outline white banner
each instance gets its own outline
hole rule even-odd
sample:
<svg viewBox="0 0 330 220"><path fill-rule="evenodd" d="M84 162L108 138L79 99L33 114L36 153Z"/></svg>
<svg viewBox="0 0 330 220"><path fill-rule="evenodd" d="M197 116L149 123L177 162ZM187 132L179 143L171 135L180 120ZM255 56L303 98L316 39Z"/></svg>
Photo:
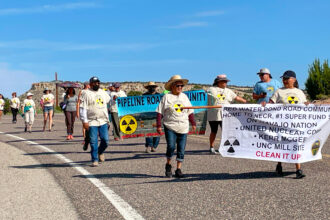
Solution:
<svg viewBox="0 0 330 220"><path fill-rule="evenodd" d="M268 104L264 107L257 104L249 104L247 105L237 104L223 106L223 122L222 137L219 152L224 157L231 157L294 163L302 163L314 160L322 159L321 150L329 135L330 129L330 105L294 105Z"/></svg>

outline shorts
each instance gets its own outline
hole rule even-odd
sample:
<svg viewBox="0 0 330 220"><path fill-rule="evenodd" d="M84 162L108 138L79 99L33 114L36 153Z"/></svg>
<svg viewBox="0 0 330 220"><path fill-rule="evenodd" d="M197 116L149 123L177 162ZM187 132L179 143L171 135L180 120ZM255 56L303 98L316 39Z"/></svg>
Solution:
<svg viewBox="0 0 330 220"><path fill-rule="evenodd" d="M209 121L210 126L212 134L213 133L217 133L219 125L220 125L221 129L222 127L222 121Z"/></svg>
<svg viewBox="0 0 330 220"><path fill-rule="evenodd" d="M53 111L53 106L44 106L43 112L46 113L51 112L49 111Z"/></svg>

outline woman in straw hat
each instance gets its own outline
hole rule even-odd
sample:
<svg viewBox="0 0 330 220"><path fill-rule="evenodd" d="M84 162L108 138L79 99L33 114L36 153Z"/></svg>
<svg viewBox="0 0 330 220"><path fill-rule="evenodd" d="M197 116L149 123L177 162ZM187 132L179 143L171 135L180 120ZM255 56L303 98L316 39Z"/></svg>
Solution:
<svg viewBox="0 0 330 220"><path fill-rule="evenodd" d="M175 172L175 177L182 178L183 176L181 169L182 164L184 157L187 135L189 131L189 122L191 123L193 131L197 130L192 109L182 109L182 107L190 107L191 103L188 97L182 91L184 86L188 83L188 79L182 79L180 75L173 75L170 79L165 85L165 89L171 91L170 93L164 95L160 102L158 107L156 111L157 113L157 131L160 135L162 133L161 124L161 118L163 118L163 122L165 134L167 145L167 149L166 154L167 160L165 168L165 175L170 178L172 175L171 157L173 156L176 146L177 148L177 168Z"/></svg>
<svg viewBox="0 0 330 220"><path fill-rule="evenodd" d="M151 152L155 152L160 140L160 137L158 136L154 136L156 137L147 137L145 138L146 142L145 145L146 149L145 152L148 153L149 153L149 146L151 151ZM144 95L152 95L159 94L156 90L156 89L158 86L153 82L149 82L143 87L148 90L148 91L143 94Z"/></svg>
<svg viewBox="0 0 330 220"><path fill-rule="evenodd" d="M233 101L235 100L239 102L246 103L246 100L236 95L231 89L227 88L227 83L230 81L225 74L221 74L223 75L219 75L215 78L212 88L211 86L207 92L208 94L208 104L209 106L213 106L225 104L229 104ZM214 147L215 140L219 125L221 128L222 126L222 108L214 108L212 109L208 109L207 115L207 119L209 122L211 128L211 132L209 137L210 147L210 151L211 155L216 153Z"/></svg>
<svg viewBox="0 0 330 220"><path fill-rule="evenodd" d="M23 101L21 109L21 112L24 112L25 128L25 132L29 131L31 134L32 127L34 120L34 116L38 115L37 114L35 106L35 102L32 99L33 94L29 92L28 94L27 92L27 98Z"/></svg>

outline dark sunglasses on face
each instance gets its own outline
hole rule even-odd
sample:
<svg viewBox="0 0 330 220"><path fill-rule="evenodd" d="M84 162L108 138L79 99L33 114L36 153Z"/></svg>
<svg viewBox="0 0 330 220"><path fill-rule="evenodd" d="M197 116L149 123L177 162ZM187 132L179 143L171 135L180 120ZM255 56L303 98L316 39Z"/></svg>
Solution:
<svg viewBox="0 0 330 220"><path fill-rule="evenodd" d="M176 85L176 88L181 88L179 87L183 88L185 86L183 85L179 84L181 85Z"/></svg>

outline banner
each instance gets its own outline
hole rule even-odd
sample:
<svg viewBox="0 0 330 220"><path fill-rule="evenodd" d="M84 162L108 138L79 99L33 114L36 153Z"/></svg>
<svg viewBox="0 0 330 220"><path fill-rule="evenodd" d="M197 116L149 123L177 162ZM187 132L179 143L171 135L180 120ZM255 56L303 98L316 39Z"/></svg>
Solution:
<svg viewBox="0 0 330 220"><path fill-rule="evenodd" d="M163 94L157 94L153 95L137 96L122 97L117 99L118 113L119 118L120 116L120 130L122 134L122 138L146 137L151 136L157 136L159 135L156 130L156 110L162 98ZM192 91L184 92L188 97L193 106L203 106L207 105L207 93L203 90L199 90L197 91ZM206 109L194 109L194 115L196 123L197 132L194 134L205 134L206 126Z"/></svg>
<svg viewBox="0 0 330 220"><path fill-rule="evenodd" d="M322 159L321 150L329 135L330 129L330 105L294 105L268 104L264 107L255 104L243 105L234 104L236 105L224 105L223 110L223 122L222 137L219 152L224 157L231 157L294 163L302 163L315 160Z"/></svg>

